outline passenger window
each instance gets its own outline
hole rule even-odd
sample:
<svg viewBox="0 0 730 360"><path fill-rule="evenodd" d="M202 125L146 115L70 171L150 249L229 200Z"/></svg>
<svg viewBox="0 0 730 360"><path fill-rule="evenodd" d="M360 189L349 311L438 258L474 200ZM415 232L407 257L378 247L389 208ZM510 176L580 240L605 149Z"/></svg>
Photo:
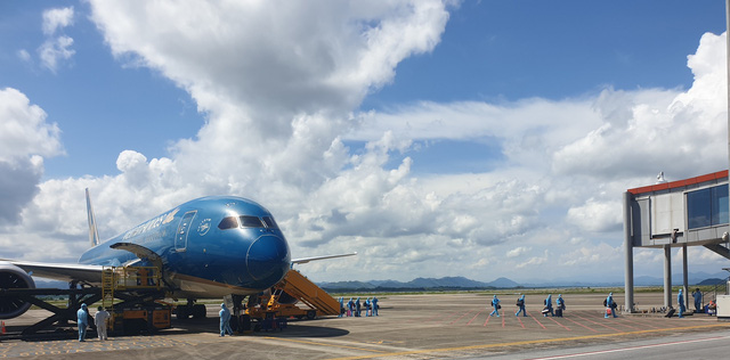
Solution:
<svg viewBox="0 0 730 360"><path fill-rule="evenodd" d="M264 228L263 224L259 218L255 216L240 216L241 224L242 228Z"/></svg>
<svg viewBox="0 0 730 360"><path fill-rule="evenodd" d="M278 226L273 218L269 216L267 216L262 218L267 228L271 228L274 229L278 228Z"/></svg>
<svg viewBox="0 0 730 360"><path fill-rule="evenodd" d="M231 216L225 218L219 223L218 228L222 230L230 229L238 227L238 223L235 216Z"/></svg>

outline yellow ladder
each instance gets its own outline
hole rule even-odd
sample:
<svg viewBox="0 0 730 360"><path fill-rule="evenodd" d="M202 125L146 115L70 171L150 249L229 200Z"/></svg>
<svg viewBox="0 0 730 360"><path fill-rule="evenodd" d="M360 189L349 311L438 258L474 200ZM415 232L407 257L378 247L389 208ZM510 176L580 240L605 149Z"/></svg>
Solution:
<svg viewBox="0 0 730 360"><path fill-rule="evenodd" d="M114 302L115 275L115 267L104 267L102 271L102 281L101 285L102 291L102 306L107 310L111 312Z"/></svg>

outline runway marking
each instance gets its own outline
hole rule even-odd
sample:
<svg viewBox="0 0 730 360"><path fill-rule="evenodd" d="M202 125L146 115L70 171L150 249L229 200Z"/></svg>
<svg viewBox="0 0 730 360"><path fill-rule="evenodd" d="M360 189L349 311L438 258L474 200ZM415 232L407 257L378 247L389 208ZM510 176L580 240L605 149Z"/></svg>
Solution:
<svg viewBox="0 0 730 360"><path fill-rule="evenodd" d="M628 317L625 317L624 320L625 321L636 324L644 325L651 328L657 329L661 328L660 327L649 324L641 324L635 321L631 320L630 321Z"/></svg>
<svg viewBox="0 0 730 360"><path fill-rule="evenodd" d="M472 311L468 311L456 319L449 323L453 325L454 324L458 321L460 320L469 314Z"/></svg>
<svg viewBox="0 0 730 360"><path fill-rule="evenodd" d="M468 322L467 321L467 325L470 325L483 311L484 310L479 310L481 311L478 311L476 315Z"/></svg>
<svg viewBox="0 0 730 360"><path fill-rule="evenodd" d="M531 315L530 316L531 318L539 324L537 325L539 325L544 329L546 329L546 327L535 317Z"/></svg>
<svg viewBox="0 0 730 360"><path fill-rule="evenodd" d="M551 320L560 326L566 329L566 330L571 331L571 329L563 325L552 317L550 317L550 321Z"/></svg>
<svg viewBox="0 0 730 360"><path fill-rule="evenodd" d="M270 337L261 337L264 339L285 341L288 342L298 343L312 345L320 345L330 347L340 348L352 350L356 350L372 352L379 353L385 353L388 351L382 350L377 350L366 348L342 345L324 343L320 342L307 341L303 340L299 340L286 338Z"/></svg>
<svg viewBox="0 0 730 360"><path fill-rule="evenodd" d="M618 333L589 335L573 337L524 341L514 342L489 344L458 347L446 348L429 349L366 355L349 357L331 358L328 360L352 360L378 358L392 356L400 356L429 353L472 350L479 350L502 347L561 342L625 336L652 333L684 330L703 329L707 328L724 327L730 329L730 325L726 324L713 324L709 325L704 325L646 330L633 331Z"/></svg>
<svg viewBox="0 0 730 360"><path fill-rule="evenodd" d="M682 345L686 344L719 340L730 338L727 336L723 336L719 337L714 337L702 339L687 340L674 342L636 346L619 349L605 350L572 354L560 355L530 359L533 360L545 360L560 359L578 357L596 355L638 350L649 349L662 346Z"/></svg>
<svg viewBox="0 0 730 360"><path fill-rule="evenodd" d="M592 328L586 326L576 321L571 319L568 317L564 318L578 325L594 332L598 332L598 331Z"/></svg>
<svg viewBox="0 0 730 360"><path fill-rule="evenodd" d="M516 317L520 324L523 329L525 328L525 326L523 322L522 321L519 316L516 316Z"/></svg>
<svg viewBox="0 0 730 360"><path fill-rule="evenodd" d="M576 314L575 316L591 323L605 327L613 330L619 332L623 331L622 330L600 323L594 321L584 317L580 316Z"/></svg>

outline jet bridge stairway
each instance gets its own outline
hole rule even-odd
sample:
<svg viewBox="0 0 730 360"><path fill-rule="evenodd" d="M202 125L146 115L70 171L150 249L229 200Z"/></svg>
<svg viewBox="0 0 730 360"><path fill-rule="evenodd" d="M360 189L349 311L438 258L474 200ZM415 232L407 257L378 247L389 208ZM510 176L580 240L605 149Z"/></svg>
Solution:
<svg viewBox="0 0 730 360"><path fill-rule="evenodd" d="M274 317L291 317L313 319L319 315L338 315L340 312L340 305L338 301L325 292L325 291L295 270L290 270L284 278L272 288L270 297L265 297L260 299L261 302L259 306L252 306L251 302L246 313L253 318L262 318L266 317L266 313L274 313ZM303 309L297 306L291 300L298 300L299 303L306 305L310 309Z"/></svg>

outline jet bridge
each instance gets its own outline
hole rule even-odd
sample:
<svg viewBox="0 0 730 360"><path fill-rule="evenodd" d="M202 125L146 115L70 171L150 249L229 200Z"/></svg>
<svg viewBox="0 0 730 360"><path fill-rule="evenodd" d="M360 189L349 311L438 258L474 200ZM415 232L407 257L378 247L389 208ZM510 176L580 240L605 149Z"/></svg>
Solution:
<svg viewBox="0 0 730 360"><path fill-rule="evenodd" d="M688 246L702 246L730 260L728 216L728 171L722 171L692 178L670 182L663 181L663 173L659 176L660 181L653 185L627 190L624 194L624 215L626 311L633 312L633 249L637 247L664 249L664 306L668 307L672 305L672 291L671 248L683 248L683 291L686 297L685 304L689 304L688 273L688 263L687 250Z"/></svg>

